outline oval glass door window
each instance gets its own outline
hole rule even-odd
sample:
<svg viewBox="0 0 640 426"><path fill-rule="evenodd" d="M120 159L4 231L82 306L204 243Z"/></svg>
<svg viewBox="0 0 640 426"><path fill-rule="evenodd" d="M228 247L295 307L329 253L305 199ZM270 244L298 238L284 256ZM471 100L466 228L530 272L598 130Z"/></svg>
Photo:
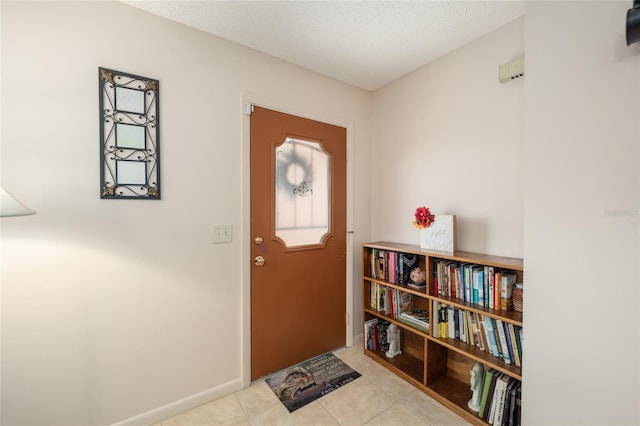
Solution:
<svg viewBox="0 0 640 426"><path fill-rule="evenodd" d="M283 143L275 148L276 152L275 212L276 222L275 235L284 242L287 247L295 247L321 244L324 235L329 232L330 158L320 143L287 137Z"/></svg>

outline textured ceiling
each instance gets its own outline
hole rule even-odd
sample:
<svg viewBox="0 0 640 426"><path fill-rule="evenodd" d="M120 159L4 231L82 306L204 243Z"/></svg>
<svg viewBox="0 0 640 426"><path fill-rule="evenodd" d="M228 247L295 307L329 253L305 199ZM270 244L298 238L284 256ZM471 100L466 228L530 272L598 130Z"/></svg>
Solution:
<svg viewBox="0 0 640 426"><path fill-rule="evenodd" d="M209 1L175 0L171 1L120 0L130 5L207 32L367 90L375 90L457 48L515 19L524 14L524 1L441 1L433 0L411 1Z"/></svg>

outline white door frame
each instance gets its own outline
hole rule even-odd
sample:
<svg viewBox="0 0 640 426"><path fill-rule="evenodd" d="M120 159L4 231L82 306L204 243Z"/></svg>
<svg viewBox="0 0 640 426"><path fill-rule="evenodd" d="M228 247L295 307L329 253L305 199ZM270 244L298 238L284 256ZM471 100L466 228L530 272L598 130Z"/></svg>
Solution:
<svg viewBox="0 0 640 426"><path fill-rule="evenodd" d="M346 332L346 346L352 346L354 338L353 327L353 288L353 270L354 266L353 251L353 150L353 123L326 113L320 113L316 110L310 110L288 102L242 92L242 127L241 131L242 147L241 153L242 167L242 194L241 199L242 223L240 232L241 244L241 280L242 284L241 295L241 344L242 388L250 386L251 360L251 325L250 321L251 303L251 266L249 261L251 253L250 228L250 116L246 107L253 105L284 113L347 128L347 179L346 184L347 202L346 211L347 217L346 258L346 307L347 311Z"/></svg>

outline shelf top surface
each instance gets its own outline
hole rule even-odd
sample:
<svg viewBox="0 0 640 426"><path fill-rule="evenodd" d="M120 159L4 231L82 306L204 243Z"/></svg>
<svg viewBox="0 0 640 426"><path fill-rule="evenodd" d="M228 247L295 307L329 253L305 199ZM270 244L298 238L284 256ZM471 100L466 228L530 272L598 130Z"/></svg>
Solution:
<svg viewBox="0 0 640 426"><path fill-rule="evenodd" d="M449 259L462 262L477 263L513 269L523 271L523 259L519 258L508 257L461 251L456 250L454 253L435 251L423 249L416 245L403 244L383 241L364 243L362 247L375 248L406 253L417 254L442 259Z"/></svg>

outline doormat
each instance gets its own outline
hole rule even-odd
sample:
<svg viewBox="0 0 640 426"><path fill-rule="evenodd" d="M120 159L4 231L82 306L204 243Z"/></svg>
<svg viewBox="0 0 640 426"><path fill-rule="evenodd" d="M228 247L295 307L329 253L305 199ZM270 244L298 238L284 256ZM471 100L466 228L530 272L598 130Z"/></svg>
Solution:
<svg viewBox="0 0 640 426"><path fill-rule="evenodd" d="M301 363L295 366L273 374L265 380L267 384L284 405L290 413L358 378L361 375L331 353L327 353Z"/></svg>

